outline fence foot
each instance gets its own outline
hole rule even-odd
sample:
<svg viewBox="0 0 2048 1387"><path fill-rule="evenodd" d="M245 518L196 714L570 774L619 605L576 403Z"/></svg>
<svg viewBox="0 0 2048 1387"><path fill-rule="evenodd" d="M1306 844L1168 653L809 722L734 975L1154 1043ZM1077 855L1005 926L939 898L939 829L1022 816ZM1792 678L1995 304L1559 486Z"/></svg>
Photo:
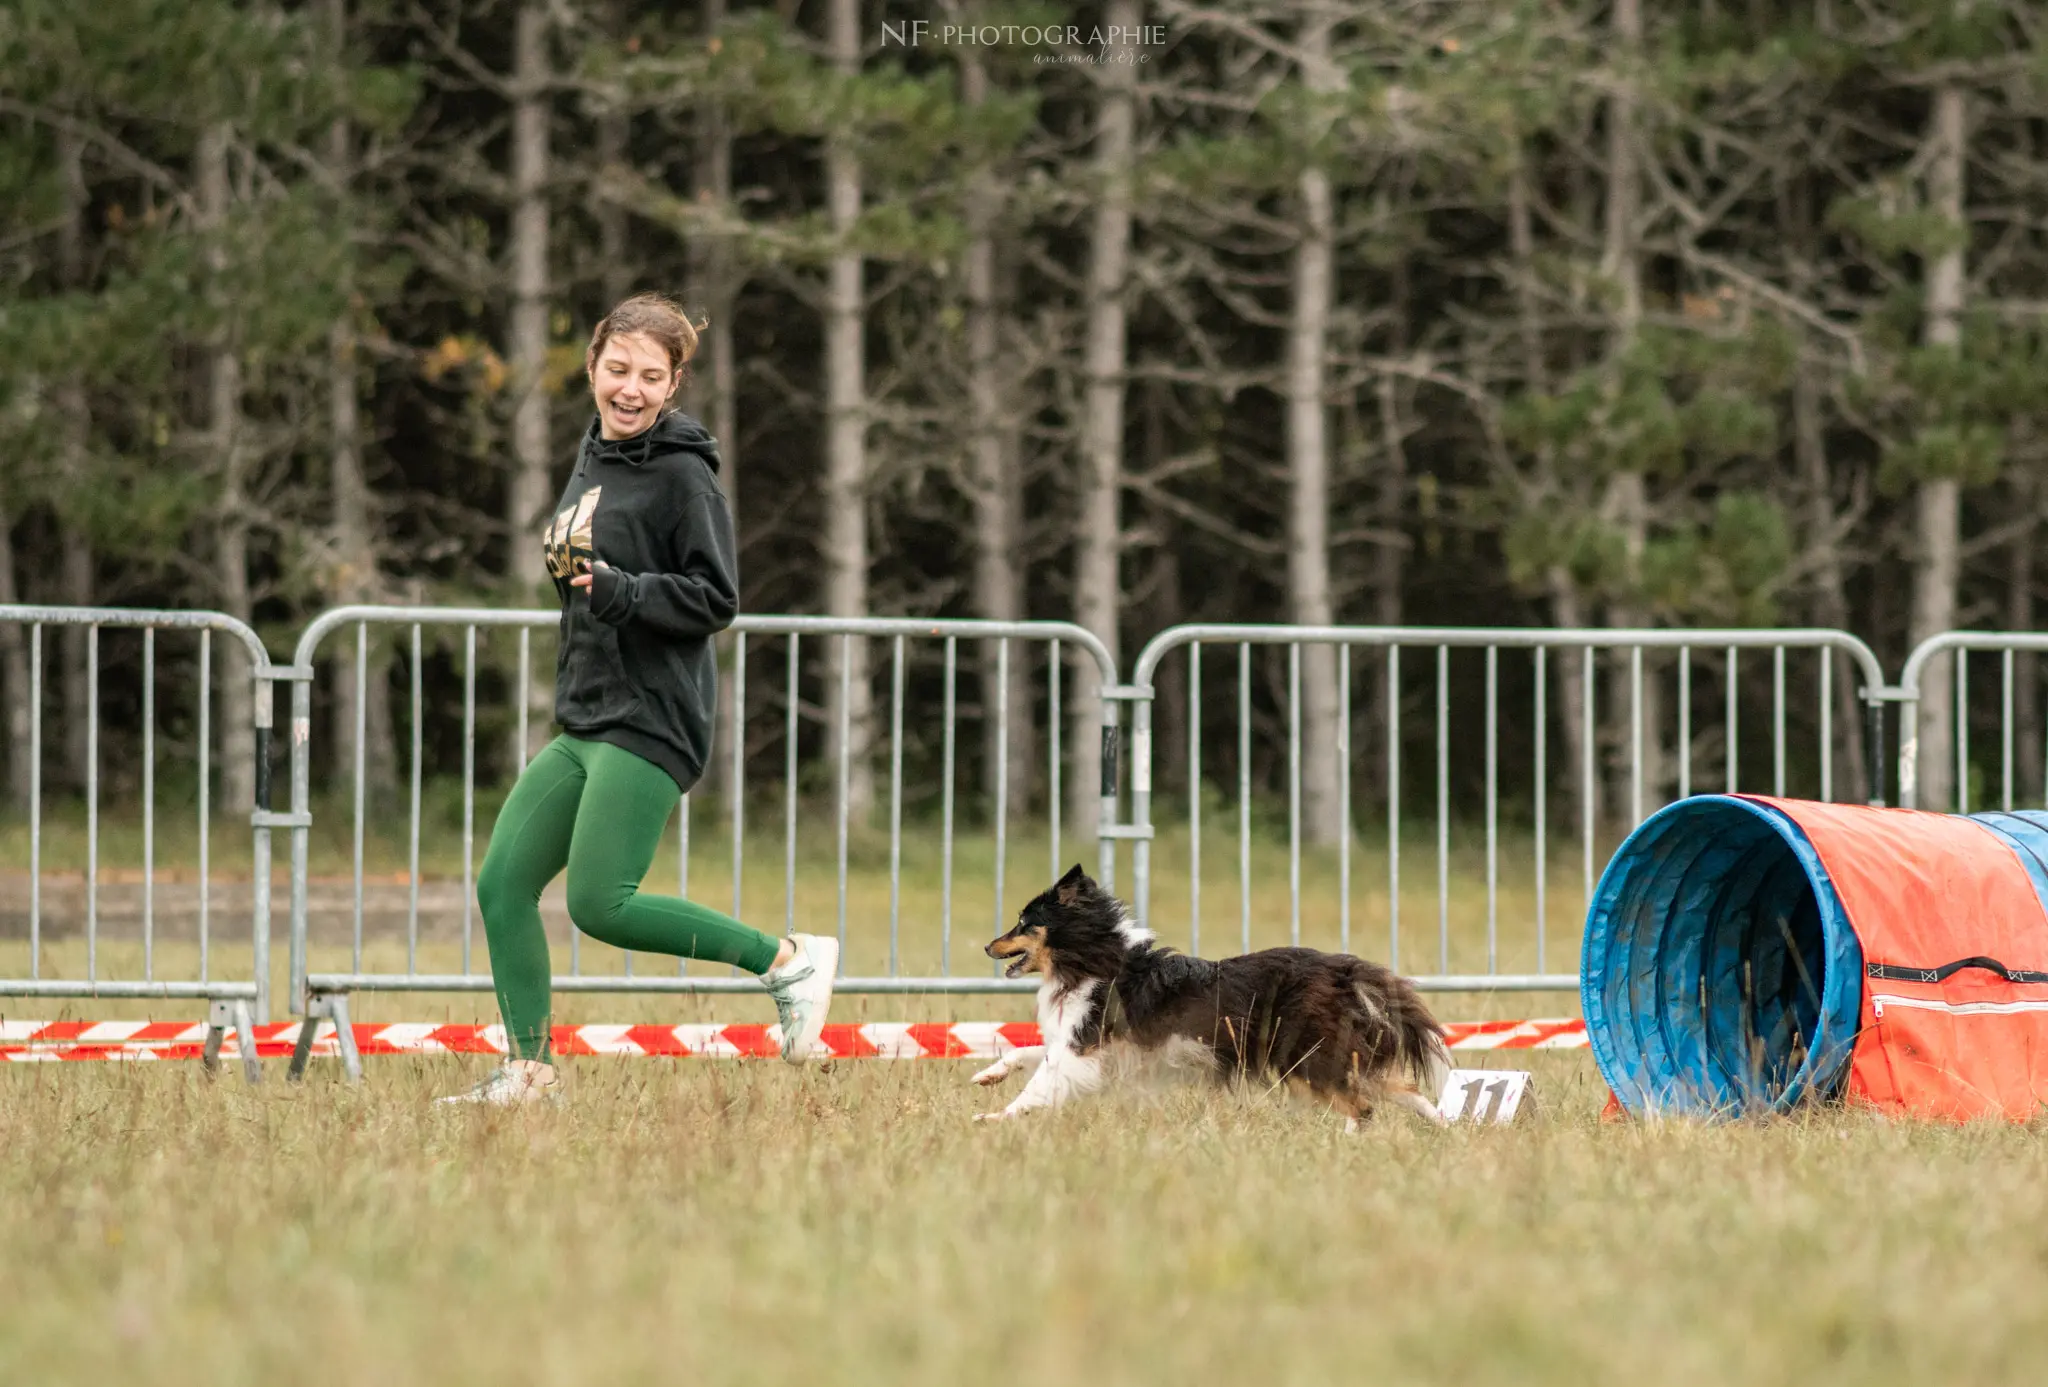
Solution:
<svg viewBox="0 0 2048 1387"><path fill-rule="evenodd" d="M246 1081L252 1084L260 1082L260 1068L251 1010L246 1000L214 1000L210 1002L202 1059L204 1069L210 1076L219 1073L220 1053L228 1030L232 1028L236 1033L242 1066Z"/></svg>
<svg viewBox="0 0 2048 1387"><path fill-rule="evenodd" d="M347 994L335 994L327 999L327 1006L335 1024L340 1055L347 1079L354 1084L362 1081L362 1065L349 1016Z"/></svg>
<svg viewBox="0 0 2048 1387"><path fill-rule="evenodd" d="M318 1010L310 1008L298 1031L294 1049L287 1072L287 1081L293 1083L302 1081L311 1056L311 1051L321 1018Z"/></svg>
<svg viewBox="0 0 2048 1387"><path fill-rule="evenodd" d="M350 1021L346 993L313 995L308 999L306 1012L298 1032L287 1078L294 1083L302 1080L309 1063L318 1028L322 1020L331 1020L335 1028L338 1053L349 1082L360 1082L362 1077L361 1060Z"/></svg>
<svg viewBox="0 0 2048 1387"><path fill-rule="evenodd" d="M260 1062L251 1009L247 1001L237 1000L232 1004L232 1017L237 1034L245 1080L252 1085L260 1082L261 1075Z"/></svg>
<svg viewBox="0 0 2048 1387"><path fill-rule="evenodd" d="M214 1000L210 1005L202 1056L203 1069L210 1076L217 1074L219 1067L219 1056L229 1020L223 1003Z"/></svg>

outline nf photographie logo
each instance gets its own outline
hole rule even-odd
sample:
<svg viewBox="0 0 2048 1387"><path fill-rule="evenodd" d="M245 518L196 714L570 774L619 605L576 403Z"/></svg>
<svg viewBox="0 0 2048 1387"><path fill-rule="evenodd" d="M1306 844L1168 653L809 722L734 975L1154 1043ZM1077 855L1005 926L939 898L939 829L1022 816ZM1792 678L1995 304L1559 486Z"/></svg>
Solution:
<svg viewBox="0 0 2048 1387"><path fill-rule="evenodd" d="M1151 25L1122 27L1039 25L957 25L913 20L882 24L884 47L1023 47L1041 50L1033 55L1036 62L1143 63L1149 59L1143 49L1160 45L1167 41L1167 25Z"/></svg>

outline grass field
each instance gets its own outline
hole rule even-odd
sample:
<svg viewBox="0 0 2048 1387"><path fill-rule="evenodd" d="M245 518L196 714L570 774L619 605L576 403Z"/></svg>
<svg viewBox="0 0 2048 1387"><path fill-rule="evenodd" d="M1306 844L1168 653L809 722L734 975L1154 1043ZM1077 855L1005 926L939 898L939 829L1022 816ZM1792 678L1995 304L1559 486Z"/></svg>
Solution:
<svg viewBox="0 0 2048 1387"><path fill-rule="evenodd" d="M983 1128L967 1119L1002 1100L967 1084L971 1063L868 1061L794 1071L774 1062L571 1060L564 1107L531 1113L442 1112L427 1101L481 1074L484 1060L371 1059L361 1088L322 1062L307 1085L208 1083L194 1064L0 1066L0 1382L269 1384L305 1375L325 1384L794 1383L1619 1383L2032 1381L2048 1280L2048 1195L2037 1130L1892 1125L1844 1111L1716 1128L1598 1122L1604 1091L1586 1051L1463 1057L1537 1072L1537 1108L1515 1129L1434 1131L1389 1118L1348 1139L1330 1115L1276 1095L1184 1088L1122 1092L1036 1121ZM767 1020L759 998L561 997L558 1021ZM1475 835L1455 835L1444 916L1453 968L1484 966L1488 892ZM851 969L882 970L889 898L886 851L857 839L847 891ZM1532 844L1509 835L1493 906L1501 967L1534 964ZM932 965L939 867L928 833L907 835L900 906L905 970ZM1435 844L1423 833L1403 845L1402 909L1411 970L1433 966L1439 916ZM955 864L954 965L966 972L996 918L989 846L968 840ZM844 997L836 1020L1024 1017L1025 998ZM1207 951L1235 948L1240 885L1233 835L1206 840L1201 884ZM1252 844L1253 945L1285 942L1290 909L1286 844L1261 835ZM1353 946L1384 958L1387 864L1382 840L1363 839L1353 855ZM1549 968L1574 964L1581 864L1561 843L1548 863ZM830 842L809 837L799 855L794 912L800 927L831 928L839 894ZM359 1019L494 1020L488 996L363 995ZM1169 829L1159 842L1154 923L1184 944L1189 898L1185 834ZM1302 861L1302 938L1334 946L1339 928L1335 856L1310 852ZM748 847L747 914L774 930L784 915L781 843L770 833ZM1445 1019L1575 1013L1574 995L1437 996ZM708 831L693 839L692 882L707 900L729 899L729 845ZM1025 835L1009 845L1007 910L1042 885L1051 845ZM176 1004L18 1003L18 1014L187 1016ZM422 968L454 968L461 943L444 916L421 936ZM135 972L140 946L116 930L100 943L103 976ZM170 930L156 943L159 976L190 973L193 944ZM352 944L331 918L316 939L316 968L347 966ZM400 966L407 943L387 926L365 937L368 966ZM46 943L44 971L77 975L83 943L73 934ZM316 842L315 871L331 881L350 867L332 834ZM114 819L101 861L134 859L133 825ZM233 973L239 915L218 920L216 967ZM62 866L79 845L60 820L48 860ZM430 881L451 875L445 833L427 856ZM19 938L0 942L0 973L22 966ZM374 840L368 870L392 871L390 840ZM591 947L585 969L615 970L617 957ZM672 857L649 876L657 889L675 881Z"/></svg>
<svg viewBox="0 0 2048 1387"><path fill-rule="evenodd" d="M1129 1092L1029 1122L981 1128L967 1118L993 1102L956 1062L863 1062L795 1072L775 1062L583 1060L569 1066L570 1101L554 1112L449 1112L425 1102L478 1071L458 1061L374 1061L365 1086L205 1083L195 1065L12 1066L0 1071L0 1381L41 1383L354 1384L978 1383L1888 1383L2036 1381L2048 1286L2048 1196L2037 1131L1891 1125L1848 1113L1721 1128L1600 1124L1592 1067L1578 1054L1535 1054L1541 1109L1516 1129L1434 1131L1388 1117L1347 1138L1333 1119L1290 1099L1187 1088Z"/></svg>

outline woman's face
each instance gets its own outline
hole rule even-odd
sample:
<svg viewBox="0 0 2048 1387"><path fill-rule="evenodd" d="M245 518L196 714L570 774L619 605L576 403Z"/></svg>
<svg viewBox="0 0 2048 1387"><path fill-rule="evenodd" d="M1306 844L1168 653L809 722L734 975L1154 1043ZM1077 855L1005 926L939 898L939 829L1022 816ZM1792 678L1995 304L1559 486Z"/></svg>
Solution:
<svg viewBox="0 0 2048 1387"><path fill-rule="evenodd" d="M622 333L611 336L600 353L590 376L603 439L612 440L634 437L656 422L662 405L676 392L680 374L671 368L667 351L644 333Z"/></svg>

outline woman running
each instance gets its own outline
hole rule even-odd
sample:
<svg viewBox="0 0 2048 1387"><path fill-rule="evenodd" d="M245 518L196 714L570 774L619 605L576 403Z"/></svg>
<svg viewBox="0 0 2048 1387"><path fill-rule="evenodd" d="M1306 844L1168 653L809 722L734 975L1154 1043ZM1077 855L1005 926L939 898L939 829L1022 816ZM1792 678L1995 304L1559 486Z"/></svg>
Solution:
<svg viewBox="0 0 2048 1387"><path fill-rule="evenodd" d="M779 941L706 906L639 891L676 801L697 782L710 757L717 674L711 637L731 624L738 606L735 546L728 508L718 482L717 444L696 419L668 407L697 348L697 332L676 305L652 294L623 301L596 326L585 357L597 414L580 445L575 468L544 536L547 563L563 605L554 715L564 730L524 769L497 818L477 885L510 1059L471 1091L442 1101L510 1104L551 1097L558 1089L550 1052L551 962L538 902L544 887L567 867L567 909L576 928L618 948L729 963L760 976L778 1011L783 1059L801 1063L823 1028L838 962L838 941L799 933Z"/></svg>

